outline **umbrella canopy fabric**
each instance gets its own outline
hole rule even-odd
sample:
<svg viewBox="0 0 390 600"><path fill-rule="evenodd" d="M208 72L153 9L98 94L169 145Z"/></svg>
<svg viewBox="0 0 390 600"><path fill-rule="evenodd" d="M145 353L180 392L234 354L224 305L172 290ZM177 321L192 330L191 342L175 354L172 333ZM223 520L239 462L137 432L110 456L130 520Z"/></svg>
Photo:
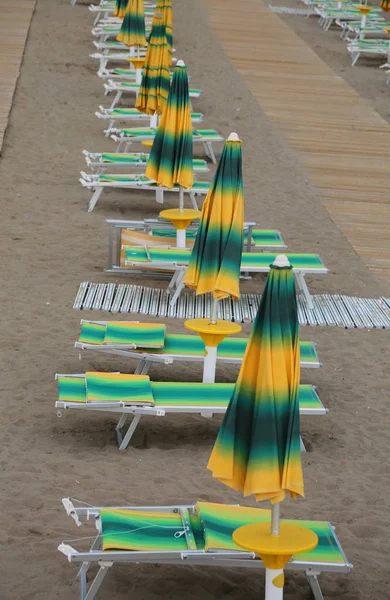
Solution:
<svg viewBox="0 0 390 600"><path fill-rule="evenodd" d="M170 59L172 56L172 46L173 42L172 21L172 0L157 0L155 10L155 14L161 13L163 17L163 21L166 27L166 31L167 41L169 48Z"/></svg>
<svg viewBox="0 0 390 600"><path fill-rule="evenodd" d="M236 134L232 134L225 143L219 164L203 206L199 227L186 275L184 281L185 285L196 290L196 294L212 293L215 300L220 300L229 296L239 299L239 282L243 237L244 213L241 142Z"/></svg>
<svg viewBox="0 0 390 600"><path fill-rule="evenodd" d="M166 30L161 13L157 13L154 17L150 36L147 51L141 84L135 106L141 112L152 115L156 112L162 114L167 102L170 86L170 66L171 62L166 35Z"/></svg>
<svg viewBox="0 0 390 600"><path fill-rule="evenodd" d="M257 501L270 500L273 504L282 501L288 492L292 498L304 495L300 448L300 425L298 399L298 389L300 377L300 366L297 309L294 274L291 266L278 268L274 263L269 274L236 385L209 461L208 467L216 478L228 486L247 495L254 494Z"/></svg>
<svg viewBox="0 0 390 600"><path fill-rule="evenodd" d="M158 185L170 188L177 184L187 189L192 187L194 179L193 172L193 149L192 128L187 69L182 60L178 62L173 74L168 100L155 136L145 174L156 181Z"/></svg>
<svg viewBox="0 0 390 600"><path fill-rule="evenodd" d="M128 3L129 0L116 0L116 1L114 9L114 16L116 16L122 19L124 17Z"/></svg>
<svg viewBox="0 0 390 600"><path fill-rule="evenodd" d="M144 2L144 0L129 0L125 14L122 23L120 31L116 39L127 46L146 46L147 44L145 34Z"/></svg>

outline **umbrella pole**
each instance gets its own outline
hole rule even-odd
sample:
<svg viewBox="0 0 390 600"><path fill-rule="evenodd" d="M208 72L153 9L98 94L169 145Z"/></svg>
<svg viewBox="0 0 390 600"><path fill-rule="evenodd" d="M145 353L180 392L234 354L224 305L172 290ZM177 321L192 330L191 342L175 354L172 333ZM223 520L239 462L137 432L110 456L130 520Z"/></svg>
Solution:
<svg viewBox="0 0 390 600"><path fill-rule="evenodd" d="M218 345L212 346L206 345L205 348L206 353L205 355L203 373L203 383L215 383L216 364L217 356L217 351ZM211 325L215 325L217 321L218 300L214 299L213 300L211 317L210 321Z"/></svg>
<svg viewBox="0 0 390 600"><path fill-rule="evenodd" d="M156 111L150 118L150 128L153 129L157 128L158 122L158 114Z"/></svg>

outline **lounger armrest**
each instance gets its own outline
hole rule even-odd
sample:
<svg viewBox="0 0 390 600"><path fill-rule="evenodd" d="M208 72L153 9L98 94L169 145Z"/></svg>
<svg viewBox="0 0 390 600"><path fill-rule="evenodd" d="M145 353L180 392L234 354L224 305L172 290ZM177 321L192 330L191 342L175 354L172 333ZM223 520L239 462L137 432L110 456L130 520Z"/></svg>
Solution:
<svg viewBox="0 0 390 600"><path fill-rule="evenodd" d="M78 552L72 547L62 542L57 548L58 550L68 558L69 562L72 562L71 557L71 555L78 554Z"/></svg>
<svg viewBox="0 0 390 600"><path fill-rule="evenodd" d="M62 503L66 512L68 516L72 517L78 527L80 527L82 524L79 518L76 510L71 499L72 498L62 498Z"/></svg>

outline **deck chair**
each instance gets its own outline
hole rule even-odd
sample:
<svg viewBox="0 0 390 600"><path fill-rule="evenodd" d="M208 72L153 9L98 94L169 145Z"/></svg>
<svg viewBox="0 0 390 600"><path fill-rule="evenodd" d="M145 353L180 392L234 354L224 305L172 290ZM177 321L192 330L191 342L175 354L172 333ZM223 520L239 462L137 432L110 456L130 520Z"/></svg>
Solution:
<svg viewBox="0 0 390 600"><path fill-rule="evenodd" d="M332 7L323 6L319 5L314 7L314 11L319 17L319 25L327 32L336 21L349 21L349 20L361 18L361 12L352 4L340 9ZM374 9L368 16L367 14L366 22L371 22L374 20L380 20L383 18L379 15L380 9Z"/></svg>
<svg viewBox="0 0 390 600"><path fill-rule="evenodd" d="M91 32L93 37L99 39L96 41L103 43L111 38L116 38L121 30L121 23L112 23L102 24L100 23L93 27ZM146 24L145 33L147 39L149 38L151 29L150 28L151 19L145 19L145 26ZM126 47L122 42L120 46L114 46L117 47ZM101 49L106 46L100 46L97 48ZM111 48L111 45L106 47ZM153 11L152 14L153 17Z"/></svg>
<svg viewBox="0 0 390 600"><path fill-rule="evenodd" d="M271 510L212 503L200 501L195 505L95 507L75 500L65 497L62 501L66 512L80 527L84 521L92 521L96 529L90 551L77 550L65 540L57 548L71 562L79 566L80 600L94 600L107 574L115 564L151 564L153 569L157 566L176 565L194 566L202 569L207 566L234 568L251 568L264 569L264 565L257 554L243 550L234 543L232 537L234 530L241 526L254 523L271 521ZM352 565L347 559L332 525L325 521L301 521L281 520L302 526L314 532L318 537L319 543L315 549L292 558L285 567L286 571L299 571L305 574L315 600L325 600L317 577L327 572L333 575L350 572ZM87 575L90 568L96 566L98 570L91 583L87 584Z"/></svg>
<svg viewBox="0 0 390 600"><path fill-rule="evenodd" d="M120 267L125 267L125 256L122 246L127 245L143 245L176 246L176 232L174 227L164 219L146 219L142 221L134 220L117 220L109 219L105 221L109 227L109 248L108 271L111 272ZM264 230L255 228L256 222L244 222L244 249L249 252L253 249L260 250L268 248L284 250L286 246L282 238L281 233L277 230ZM186 230L186 240L189 248L192 248L198 228L199 220L195 220Z"/></svg>
<svg viewBox="0 0 390 600"><path fill-rule="evenodd" d="M124 93L138 94L140 84L133 81L122 81L108 80L108 82L103 84L104 86L104 95L106 96L112 92L115 92L115 96L113 101L110 107L112 110L118 104ZM193 88L189 88L189 94L190 98L199 98L203 92L202 90Z"/></svg>
<svg viewBox="0 0 390 600"><path fill-rule="evenodd" d="M82 152L86 160L87 166L99 173L104 173L110 167L128 167L133 168L137 167L146 168L147 162L149 157L149 153L95 153L84 150ZM206 173L210 170L206 161L201 159L193 159L193 168L196 173Z"/></svg>
<svg viewBox="0 0 390 600"><path fill-rule="evenodd" d="M116 108L112 109L99 106L99 110L94 113L100 119L109 121L108 127L105 132L105 136L108 137L116 121L133 121L152 120L153 116L141 112L134 108ZM203 114L198 112L199 113L191 113L191 117L192 123L198 123L203 121Z"/></svg>
<svg viewBox="0 0 390 600"><path fill-rule="evenodd" d="M340 27L342 31L341 30L340 38L344 40L351 41L358 39L365 39L366 35L374 36L377 37L383 35L384 38L386 34L383 28L383 23L375 21L371 23L367 24L363 27L361 25L361 20L341 21L336 19L336 25Z"/></svg>
<svg viewBox="0 0 390 600"><path fill-rule="evenodd" d="M111 47L107 47L100 52L96 52L89 55L90 58L97 59L99 62L98 75L106 70L108 63L121 63L125 62L128 63L128 60L131 56L129 49L124 46L121 48L111 45ZM145 50L140 49L140 57L145 56ZM172 61L174 64L177 60L176 57L172 57ZM176 52L174 47L171 52ZM96 47L96 42L94 44Z"/></svg>
<svg viewBox="0 0 390 600"><path fill-rule="evenodd" d="M61 410L74 410L93 411L120 414L120 418L115 428L119 450L125 451L137 427L142 416L153 416L162 417L170 413L189 414L199 414L209 419L215 414L225 413L234 389L235 383L150 382L148 375L126 375L118 373L109 373L92 372L84 374L57 374L58 388L58 401L54 404L58 411L58 417L62 416ZM312 415L323 416L328 413L312 385L301 384L299 388L300 415ZM134 416L124 435L121 434L129 416ZM301 451L306 450L301 440Z"/></svg>
<svg viewBox="0 0 390 600"><path fill-rule="evenodd" d="M184 286L184 279L190 256L190 249L164 248L132 247L124 246L125 258L125 268L114 269L115 272L125 272L129 266L135 272L147 272L170 271L174 273L168 287L167 293L172 294L171 305L175 304ZM305 299L309 309L313 310L313 302L305 280L306 273L326 274L328 270L317 254L291 254L287 254L294 271L298 287ZM276 253L264 253L242 252L241 273L269 273L270 265L276 257Z"/></svg>
<svg viewBox="0 0 390 600"><path fill-rule="evenodd" d="M172 334L166 333L166 325L158 324L140 323L136 321L99 321L81 320L81 328L78 341L75 343L75 347L82 350L87 350L134 359L139 361L134 374L146 375L153 364L171 365L175 362L203 362L205 353L205 346L200 336L185 334ZM247 338L233 337L227 337L218 345L217 356L217 361L222 364L238 364L242 362L247 345ZM300 363L302 368L318 368L323 364L319 361L315 342L300 341ZM155 345L151 345L151 338Z"/></svg>
<svg viewBox="0 0 390 600"><path fill-rule="evenodd" d="M153 141L155 136L156 129L144 127L146 128L130 128L119 129L113 128L107 131L112 139L118 143L116 152L127 152L133 142ZM207 157L215 164L217 164L215 153L213 147L213 143L222 143L226 140L217 131L210 129L193 129L193 142L196 143L201 144L205 155Z"/></svg>
<svg viewBox="0 0 390 600"><path fill-rule="evenodd" d="M351 41L347 46L347 51L351 54L352 62L352 66L355 66L359 58L362 54L369 55L382 55L386 56L386 62L390 62L390 44L388 40L382 39L357 39Z"/></svg>
<svg viewBox="0 0 390 600"><path fill-rule="evenodd" d="M116 188L121 189L132 190L153 191L155 194L155 201L163 205L165 192L179 192L179 186L175 185L173 188L159 187L155 181L143 175L115 174L87 174L81 170L81 177L79 180L83 187L94 190L88 208L88 212L91 212L94 208L104 189L109 188ZM210 182L195 181L192 188L183 190L189 195L193 209L198 209L196 198L197 195L206 195L210 186Z"/></svg>

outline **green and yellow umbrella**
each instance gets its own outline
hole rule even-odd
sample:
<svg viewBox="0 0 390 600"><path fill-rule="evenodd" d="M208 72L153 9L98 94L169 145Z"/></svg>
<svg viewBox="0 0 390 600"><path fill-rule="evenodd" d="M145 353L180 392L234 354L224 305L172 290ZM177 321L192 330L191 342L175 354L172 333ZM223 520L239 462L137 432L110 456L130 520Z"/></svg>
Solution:
<svg viewBox="0 0 390 600"><path fill-rule="evenodd" d="M180 205L182 209L183 199L183 188L188 189L192 187L194 179L193 170L193 139L188 82L187 69L183 61L179 61L174 71L167 103L159 124L154 140L146 170L146 176L156 181L159 186L171 188L175 185L180 185Z"/></svg>
<svg viewBox="0 0 390 600"><path fill-rule="evenodd" d="M216 478L229 487L242 492L245 496L254 495L257 501L270 500L272 504L271 525L265 523L242 526L233 533L233 540L242 548L253 551L260 555L266 567L265 600L282 600L284 581L283 567L293 555L312 549L318 544L317 536L303 527L287 523L280 523L279 503L289 494L293 499L304 495L304 488L300 449L300 423L298 393L300 374L300 353L299 348L297 306L294 274L286 256L281 255L276 258L270 270L236 385L207 466Z"/></svg>
<svg viewBox="0 0 390 600"><path fill-rule="evenodd" d="M185 285L195 290L197 295L211 292L215 300L220 300L229 296L239 299L239 282L241 258L243 241L244 207L242 172L242 159L241 142L236 134L232 134L225 143L219 164L203 206L199 227L184 281Z"/></svg>
<svg viewBox="0 0 390 600"><path fill-rule="evenodd" d="M303 478L300 451L300 423L298 393L300 377L300 352L299 348L297 306L294 274L287 258L282 256L277 258L270 270L236 385L209 461L208 467L215 477L231 488L243 492L244 496L254 495L257 501L270 499L273 504L282 501L287 493L294 498L304 495Z"/></svg>
<svg viewBox="0 0 390 600"><path fill-rule="evenodd" d="M156 5L155 13L161 13L163 17L163 21L166 27L166 31L167 41L169 49L170 61L172 58L172 46L173 42L172 21L172 0L157 0Z"/></svg>
<svg viewBox="0 0 390 600"><path fill-rule="evenodd" d="M127 7L123 19L120 31L116 39L129 47L132 46L146 46L147 44L145 34L144 0L128 0Z"/></svg>
<svg viewBox="0 0 390 600"><path fill-rule="evenodd" d="M166 105L170 88L170 58L167 41L165 27L163 21L162 14L156 11L153 21L147 51L143 72L141 84L135 106L139 111L153 116L156 113L161 115Z"/></svg>
<svg viewBox="0 0 390 600"><path fill-rule="evenodd" d="M122 19L124 17L128 3L129 0L116 0L116 1L114 9L114 16L116 16Z"/></svg>

